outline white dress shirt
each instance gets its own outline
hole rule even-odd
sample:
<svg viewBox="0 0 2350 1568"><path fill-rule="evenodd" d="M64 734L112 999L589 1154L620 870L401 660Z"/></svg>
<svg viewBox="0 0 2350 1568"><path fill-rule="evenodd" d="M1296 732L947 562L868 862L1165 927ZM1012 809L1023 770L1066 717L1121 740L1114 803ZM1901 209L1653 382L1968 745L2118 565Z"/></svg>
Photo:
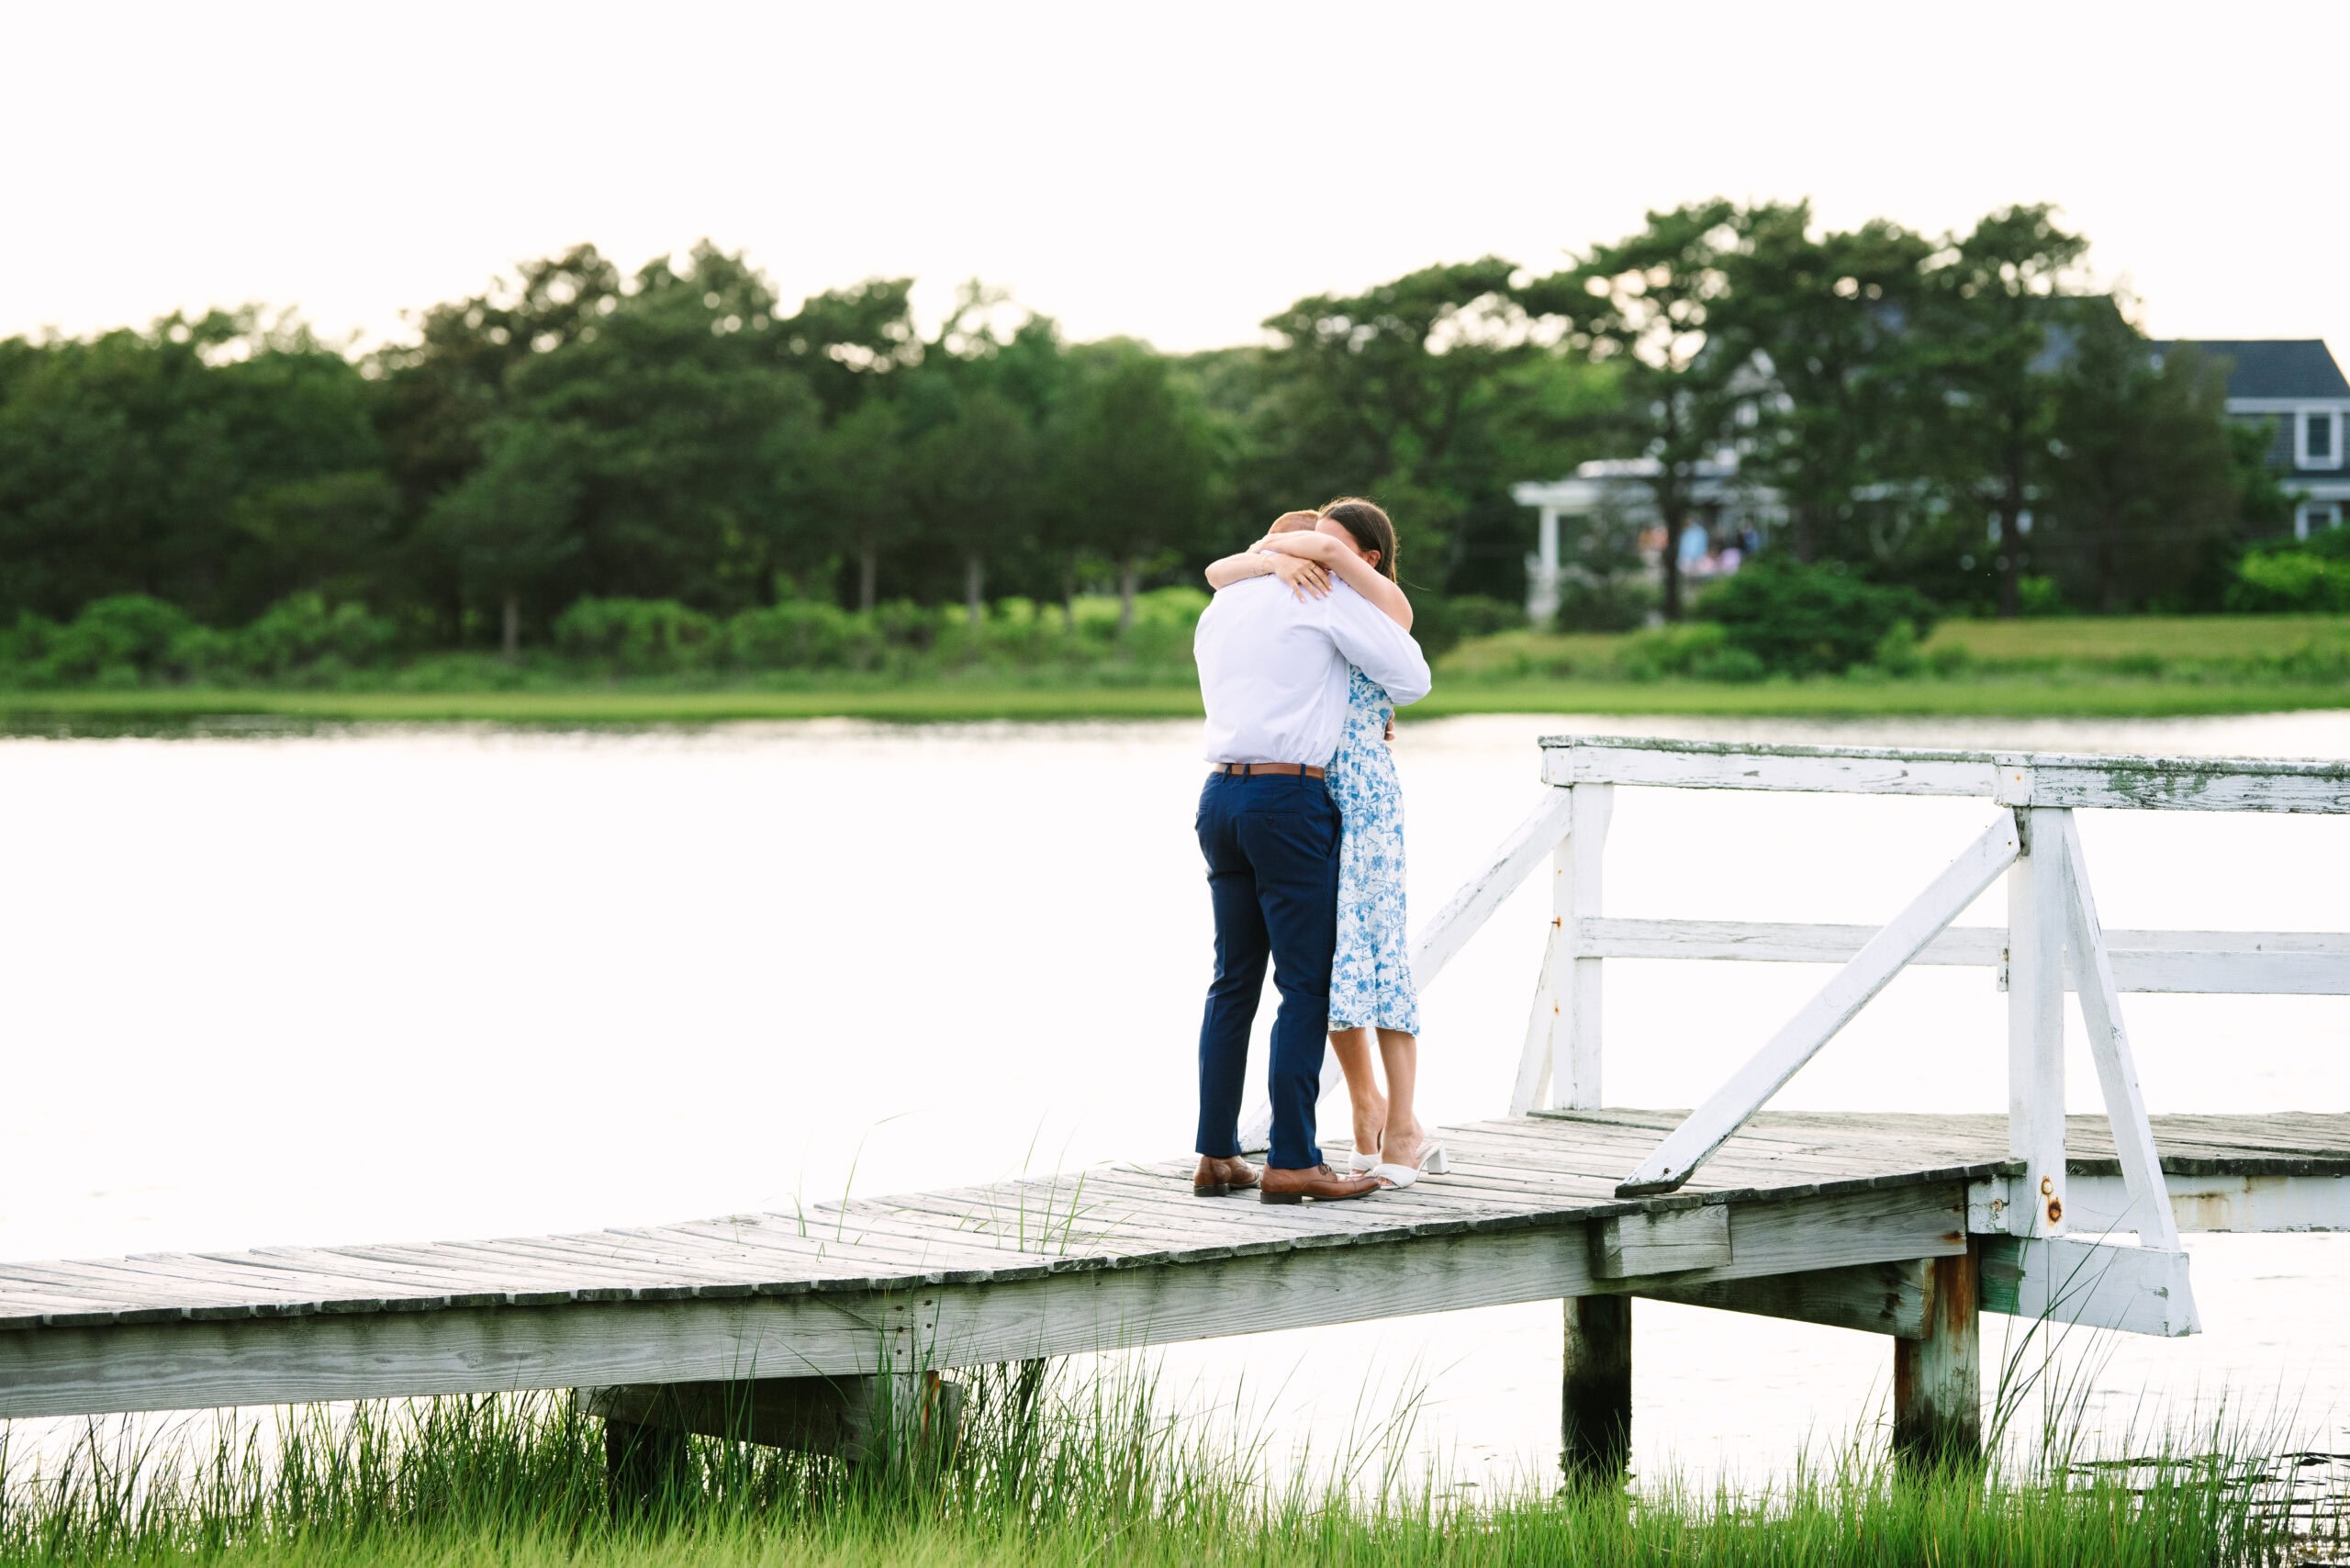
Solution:
<svg viewBox="0 0 2350 1568"><path fill-rule="evenodd" d="M1334 580L1327 597L1300 599L1275 576L1246 579L1217 591L1195 628L1194 650L1206 711L1205 758L1213 762L1282 762L1327 767L1338 746L1348 702L1349 663L1383 687L1399 707L1421 700L1432 687L1427 663L1411 634L1341 580Z"/></svg>

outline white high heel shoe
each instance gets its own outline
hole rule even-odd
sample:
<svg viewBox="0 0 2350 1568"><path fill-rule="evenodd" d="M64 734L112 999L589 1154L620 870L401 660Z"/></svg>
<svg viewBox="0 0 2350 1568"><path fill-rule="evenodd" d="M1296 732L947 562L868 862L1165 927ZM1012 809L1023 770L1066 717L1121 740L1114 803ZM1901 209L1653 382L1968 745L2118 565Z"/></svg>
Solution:
<svg viewBox="0 0 2350 1568"><path fill-rule="evenodd" d="M1369 1173L1384 1183L1389 1190L1398 1190L1413 1186L1420 1175L1442 1175L1449 1172L1449 1152L1442 1143L1435 1142L1425 1148L1416 1165L1384 1162L1373 1166Z"/></svg>
<svg viewBox="0 0 2350 1568"><path fill-rule="evenodd" d="M1375 1170L1380 1163L1378 1152L1367 1155L1358 1151L1349 1154L1348 1164L1348 1173L1351 1175L1370 1174Z"/></svg>

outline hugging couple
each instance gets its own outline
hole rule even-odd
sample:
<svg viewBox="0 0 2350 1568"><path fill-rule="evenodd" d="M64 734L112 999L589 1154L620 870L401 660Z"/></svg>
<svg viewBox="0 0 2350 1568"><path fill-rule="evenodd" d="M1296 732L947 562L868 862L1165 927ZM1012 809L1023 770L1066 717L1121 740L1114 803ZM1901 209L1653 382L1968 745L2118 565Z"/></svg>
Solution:
<svg viewBox="0 0 2350 1568"><path fill-rule="evenodd" d="M1397 581L1395 530L1384 510L1366 498L1342 498L1315 511L1285 512L1257 544L1208 568L1214 597L1196 628L1195 652L1206 711L1206 757L1212 764L1195 824L1207 866L1215 923L1215 964L1200 1038L1197 1194L1209 1197L1256 1190L1268 1204L1357 1198L1446 1170L1444 1148L1429 1141L1414 1111L1418 1017L1405 926L1402 801L1389 746L1393 706L1417 701L1430 690L1429 666L1409 632L1413 611ZM1268 1070L1272 1117L1269 1159L1261 1173L1241 1158L1237 1126L1250 1030L1270 958L1280 996ZM1344 1173L1325 1163L1315 1140L1325 1036L1345 1071L1353 1109L1354 1153ZM1373 1070L1373 1036L1386 1088Z"/></svg>

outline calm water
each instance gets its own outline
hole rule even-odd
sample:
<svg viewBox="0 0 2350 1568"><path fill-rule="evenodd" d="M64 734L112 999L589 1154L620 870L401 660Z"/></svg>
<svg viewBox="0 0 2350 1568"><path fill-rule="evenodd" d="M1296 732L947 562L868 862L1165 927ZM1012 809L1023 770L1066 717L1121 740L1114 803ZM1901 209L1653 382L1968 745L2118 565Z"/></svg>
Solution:
<svg viewBox="0 0 2350 1568"><path fill-rule="evenodd" d="M449 1237L666 1220L1181 1150L1191 1141L1191 1055L1210 930L1189 818L1201 777L1191 724L895 729L830 723L629 735L381 730L282 738L0 742L10 1092L0 1106L0 1257ZM1556 1455L1559 1309L1544 1304L1187 1346L1162 1358L1171 1389L1252 1411L1277 1440L1335 1438L1417 1392L1414 1443L1469 1465L1542 1470ZM1624 792L1607 865L1610 913L1836 922L1887 917L1980 829L1982 802ZM1539 734L1574 727L1727 736L2290 756L2350 756L2350 714L2165 722L1813 725L1483 717L1406 726L1400 742L1417 910L1433 911L1533 800ZM2207 1238L2193 1243L2204 1338L2116 1341L2098 1352L2098 1411L2108 1429L2220 1394L2259 1414L2283 1401L2311 1439L2350 1449L2349 1237ZM1640 1303L1636 1386L1639 1463L1758 1475L1872 1417L1890 1380L1889 1347L1871 1336ZM2083 829L2110 925L2337 929L2350 923L2350 820L2089 814ZM2350 1109L2350 998L2129 998L2148 1103L2156 1110ZM1908 973L1782 1093L1786 1108L2002 1109L2004 1005L1986 970ZM1607 982L1608 1098L1620 1104L1687 1104L1759 1043L1825 972L1781 966L1616 963ZM1426 998L1425 1108L1440 1119L1493 1114L1504 1106L1545 922L1530 890L1504 911ZM2076 1039L2075 1109L2096 1109L2094 1076ZM1969 920L1999 919L1998 888Z"/></svg>

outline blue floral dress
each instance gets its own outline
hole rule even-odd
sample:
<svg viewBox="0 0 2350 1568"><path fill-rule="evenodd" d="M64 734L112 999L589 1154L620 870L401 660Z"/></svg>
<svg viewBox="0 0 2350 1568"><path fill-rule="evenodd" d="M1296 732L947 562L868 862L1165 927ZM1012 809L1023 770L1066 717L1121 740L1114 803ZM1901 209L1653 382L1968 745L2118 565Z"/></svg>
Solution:
<svg viewBox="0 0 2350 1568"><path fill-rule="evenodd" d="M1383 736L1393 706L1385 689L1358 669L1350 669L1348 705L1339 746L1326 776L1331 794L1342 813L1337 937L1329 996L1328 1025L1332 1030L1369 1026L1418 1035L1419 1024L1406 927L1403 801L1392 755Z"/></svg>

